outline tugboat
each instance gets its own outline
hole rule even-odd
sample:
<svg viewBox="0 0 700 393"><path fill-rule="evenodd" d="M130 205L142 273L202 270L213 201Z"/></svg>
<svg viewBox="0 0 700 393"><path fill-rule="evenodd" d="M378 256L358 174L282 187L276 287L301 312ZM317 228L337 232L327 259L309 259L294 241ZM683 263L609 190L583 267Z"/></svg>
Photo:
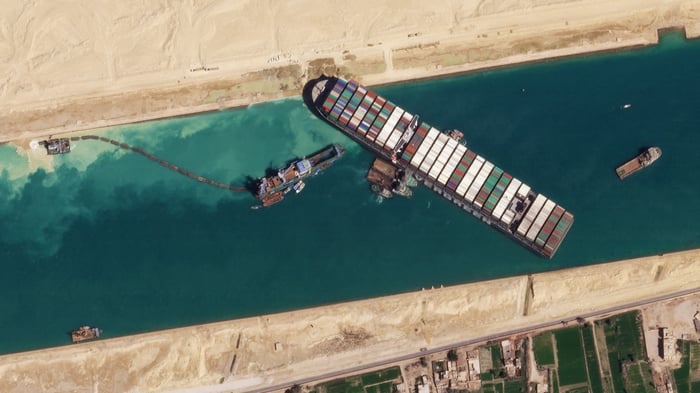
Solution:
<svg viewBox="0 0 700 393"><path fill-rule="evenodd" d="M413 177L389 162L379 159L375 159L366 177L371 184L370 188L372 191L385 198L391 198L394 194L402 196L407 198L412 196L412 191L410 187L415 187L418 183Z"/></svg>
<svg viewBox="0 0 700 393"><path fill-rule="evenodd" d="M261 178L258 182L256 196L261 202L263 207L267 207L277 203L283 200L285 194L293 190L298 194L302 191L305 186L303 179L319 174L326 169L338 159L344 155L345 150L341 145L333 144L312 155L311 157L293 161L283 168L279 169L275 175Z"/></svg>
<svg viewBox="0 0 700 393"><path fill-rule="evenodd" d="M292 187L297 194L301 192L304 188L305 187L305 183L301 180Z"/></svg>
<svg viewBox="0 0 700 393"><path fill-rule="evenodd" d="M71 149L70 144L70 140L65 138L55 139L50 139L40 142L40 144L43 144L47 150L47 154L52 155L64 154L69 153Z"/></svg>
<svg viewBox="0 0 700 393"><path fill-rule="evenodd" d="M449 137L450 137L456 141L461 143L466 146L466 141L462 140L464 135L462 131L455 129L449 129L451 130L447 130L447 133Z"/></svg>
<svg viewBox="0 0 700 393"><path fill-rule="evenodd" d="M636 157L627 162L616 169L616 173L621 180L629 176L650 165L661 157L662 153L660 147L651 147L648 148Z"/></svg>
<svg viewBox="0 0 700 393"><path fill-rule="evenodd" d="M102 329L95 327L87 326L87 325L79 328L71 332L72 343L77 343L82 341L94 339L99 338L102 332Z"/></svg>

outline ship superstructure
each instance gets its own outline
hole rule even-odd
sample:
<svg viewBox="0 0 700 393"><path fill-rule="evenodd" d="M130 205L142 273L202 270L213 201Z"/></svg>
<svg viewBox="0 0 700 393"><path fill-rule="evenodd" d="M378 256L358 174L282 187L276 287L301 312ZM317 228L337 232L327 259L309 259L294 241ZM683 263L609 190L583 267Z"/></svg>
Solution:
<svg viewBox="0 0 700 393"><path fill-rule="evenodd" d="M421 181L426 186L484 222L496 228L542 256L550 258L555 254L572 225L575 216L545 196L535 192L526 184L501 169L460 142L462 133L456 130L442 132L355 81L349 81L339 78L321 78L311 89L311 99L316 109L323 118L384 160L392 163L397 169Z"/></svg>

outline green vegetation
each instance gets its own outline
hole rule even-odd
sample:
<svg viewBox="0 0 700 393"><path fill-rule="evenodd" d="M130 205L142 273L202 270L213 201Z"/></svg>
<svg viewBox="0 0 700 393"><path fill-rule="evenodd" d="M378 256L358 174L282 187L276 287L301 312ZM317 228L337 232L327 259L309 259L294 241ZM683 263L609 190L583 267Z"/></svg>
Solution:
<svg viewBox="0 0 700 393"><path fill-rule="evenodd" d="M380 383L386 381L392 381L400 376L401 374L399 367L395 367L383 370L372 373L365 374L361 376L362 384L366 386L375 384Z"/></svg>
<svg viewBox="0 0 700 393"><path fill-rule="evenodd" d="M542 366L551 365L555 365L554 351L553 353L552 332L545 332L533 338L533 344L535 359L537 364Z"/></svg>
<svg viewBox="0 0 700 393"><path fill-rule="evenodd" d="M457 361L458 359L458 355L456 350L455 349L451 349L453 350L448 351L447 355L447 359L450 361Z"/></svg>
<svg viewBox="0 0 700 393"><path fill-rule="evenodd" d="M681 352L681 367L677 369L673 373L677 388L677 393L685 393L700 392L700 343L692 341L681 341L679 340L677 344Z"/></svg>
<svg viewBox="0 0 700 393"><path fill-rule="evenodd" d="M559 388L558 377L557 373L552 371L550 374L550 379L552 386L552 393L559 393Z"/></svg>
<svg viewBox="0 0 700 393"><path fill-rule="evenodd" d="M586 366L582 346L581 337L578 326L559 330L554 333L557 345L558 373L561 386L571 385L588 382L588 377L586 373Z"/></svg>
<svg viewBox="0 0 700 393"><path fill-rule="evenodd" d="M505 368L504 368L500 350L500 344L493 344L488 347L491 353L492 366L492 370L493 378L503 378L506 374Z"/></svg>
<svg viewBox="0 0 700 393"><path fill-rule="evenodd" d="M682 341L678 340L678 345L681 351L682 358L681 367L675 370L674 371L674 378L676 382L677 388L678 393L689 393L690 383L689 379L690 371L690 341Z"/></svg>
<svg viewBox="0 0 700 393"><path fill-rule="evenodd" d="M494 344L489 347L491 348L490 349L492 354L492 360L493 368L495 369L499 369L502 365L502 359L500 351L500 347L498 344Z"/></svg>
<svg viewBox="0 0 700 393"><path fill-rule="evenodd" d="M512 380L514 381L509 381L505 382L504 387L504 393L521 393L526 391L524 381L520 380Z"/></svg>
<svg viewBox="0 0 700 393"><path fill-rule="evenodd" d="M603 392L599 363L595 346L595 340L593 334L593 329L591 325L586 325L581 330L582 337L588 373L588 379L592 392Z"/></svg>
<svg viewBox="0 0 700 393"><path fill-rule="evenodd" d="M525 373L526 366L524 353L527 353L526 349L514 351L514 355L520 359L523 374L519 377L508 378L506 370L501 354L500 343L493 343L480 348L480 358L482 361L482 369L481 378L482 384L481 393L523 393L527 391ZM485 369L484 366L490 366L490 369Z"/></svg>
<svg viewBox="0 0 700 393"><path fill-rule="evenodd" d="M567 393L588 393L589 391L588 386L581 386L577 387L570 389L567 390Z"/></svg>
<svg viewBox="0 0 700 393"><path fill-rule="evenodd" d="M650 367L647 363L640 314L636 311L609 318L594 325L586 324L579 326L560 329L533 337L535 359L538 365L550 368L549 377L551 393L583 393L587 392L614 393L654 393ZM679 389L679 393L689 392L694 381L700 383L700 343L693 349L688 346L689 359L687 367L680 372L680 380L686 390ZM697 369L696 374L690 369ZM580 319L579 323L586 322Z"/></svg>
<svg viewBox="0 0 700 393"><path fill-rule="evenodd" d="M323 393L391 393L393 390L393 383L400 381L401 373L399 367L393 367L386 369L361 375L333 381L318 385L314 388L314 392Z"/></svg>
<svg viewBox="0 0 700 393"><path fill-rule="evenodd" d="M651 378L651 371L649 366L646 362L632 363L626 369L626 384L628 393L656 393Z"/></svg>
<svg viewBox="0 0 700 393"><path fill-rule="evenodd" d="M350 378L347 380L338 380L329 382L325 384L325 393L364 393L363 386L359 384L357 380L351 380ZM323 388L319 387L318 389L322 391Z"/></svg>
<svg viewBox="0 0 700 393"><path fill-rule="evenodd" d="M607 348L613 388L615 393L653 392L653 386L649 385L651 381L651 377L643 343L643 336L639 312L634 311L597 322L596 326L603 329Z"/></svg>

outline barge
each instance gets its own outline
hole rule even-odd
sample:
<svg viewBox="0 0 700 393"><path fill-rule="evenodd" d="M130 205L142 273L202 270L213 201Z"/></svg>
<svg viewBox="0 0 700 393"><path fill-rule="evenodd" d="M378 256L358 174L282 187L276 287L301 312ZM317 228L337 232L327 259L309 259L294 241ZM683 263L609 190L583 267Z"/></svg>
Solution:
<svg viewBox="0 0 700 393"><path fill-rule="evenodd" d="M290 162L288 165L278 170L276 174L258 179L256 196L263 205L254 206L254 208L267 207L277 203L284 199L284 195L291 191L298 193L302 191L305 186L303 180L311 176L315 176L332 165L335 161L344 155L345 150L341 145L333 144L315 153L310 158L304 158Z"/></svg>
<svg viewBox="0 0 700 393"><path fill-rule="evenodd" d="M656 147L650 147L634 158L622 165L616 168L616 172L621 181L622 180L629 176L650 165L660 158L662 153L660 148Z"/></svg>
<svg viewBox="0 0 700 393"><path fill-rule="evenodd" d="M377 157L370 168L366 177L371 184L370 188L372 191L385 198L392 198L394 194L409 198L413 195L410 187L418 185L409 181L410 177L402 170L392 164Z"/></svg>
<svg viewBox="0 0 700 393"><path fill-rule="evenodd" d="M536 253L547 258L552 258L562 243L574 222L574 215L547 197L532 190L528 185L503 170L469 148L461 141L462 133L457 130L442 131L437 129L355 81L331 77L321 77L310 88L310 103L322 118L371 151L379 158L394 165L399 170L423 183L427 187L485 223L497 229Z"/></svg>
<svg viewBox="0 0 700 393"><path fill-rule="evenodd" d="M47 154L52 155L65 154L71 152L70 140L66 138L61 138L57 139L51 139L45 140L39 143L43 144L47 151Z"/></svg>
<svg viewBox="0 0 700 393"><path fill-rule="evenodd" d="M100 328L88 326L82 326L71 333L72 342L75 343L87 340L95 339L101 337L102 331Z"/></svg>

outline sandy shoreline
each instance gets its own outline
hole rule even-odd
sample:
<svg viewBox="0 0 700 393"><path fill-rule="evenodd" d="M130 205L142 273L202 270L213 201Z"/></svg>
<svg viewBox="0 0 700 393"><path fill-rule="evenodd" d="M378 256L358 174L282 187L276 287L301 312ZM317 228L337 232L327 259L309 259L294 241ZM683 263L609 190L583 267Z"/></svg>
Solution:
<svg viewBox="0 0 700 393"><path fill-rule="evenodd" d="M646 298L700 287L696 264L700 262L700 249L623 261L433 289L261 316L168 330L29 352L0 356L0 390L7 393L81 391L117 392L214 391L245 391L414 352L423 347L431 348L548 321L557 321Z"/></svg>
<svg viewBox="0 0 700 393"><path fill-rule="evenodd" d="M298 95L306 81L322 73L353 77L368 85L386 84L558 58L656 44L659 29L684 27L687 38L700 37L700 0L621 0L614 2L599 0L473 0L406 3L398 0L348 2L299 0L295 2L215 1L169 8L156 2L129 0L92 9L76 4L54 8L50 2L28 6L19 0L0 10L0 21L8 28L0 33L0 140L24 145L31 138L235 107ZM413 351L543 321L562 318L673 291L700 287L696 265L700 260L700 249L627 261L489 281L151 333L37 351L0 356L0 391L10 393L41 392L160 392L209 386L210 391L242 391Z"/></svg>
<svg viewBox="0 0 700 393"><path fill-rule="evenodd" d="M1 11L0 18L9 24L12 32L25 32L0 39L0 57L6 61L0 67L0 103L0 143L17 140L236 107L298 95L306 81L323 73L353 77L366 84L374 85L441 76L509 65L655 44L658 40L657 29L684 28L688 38L700 37L700 0L664 2L623 0L611 4L598 0L464 1L458 4L443 0L441 4L413 3L408 7L395 1L373 2L363 0L350 5L330 2L321 7L309 0L301 0L292 5L272 3L263 5L247 0L170 8L156 4L142 5L134 1L110 5L111 16L100 12L80 28L68 26L67 17L86 17L85 11L67 7L58 18L47 5L25 9L20 3ZM351 8L338 20L338 7ZM119 40L108 35L121 33Z"/></svg>

